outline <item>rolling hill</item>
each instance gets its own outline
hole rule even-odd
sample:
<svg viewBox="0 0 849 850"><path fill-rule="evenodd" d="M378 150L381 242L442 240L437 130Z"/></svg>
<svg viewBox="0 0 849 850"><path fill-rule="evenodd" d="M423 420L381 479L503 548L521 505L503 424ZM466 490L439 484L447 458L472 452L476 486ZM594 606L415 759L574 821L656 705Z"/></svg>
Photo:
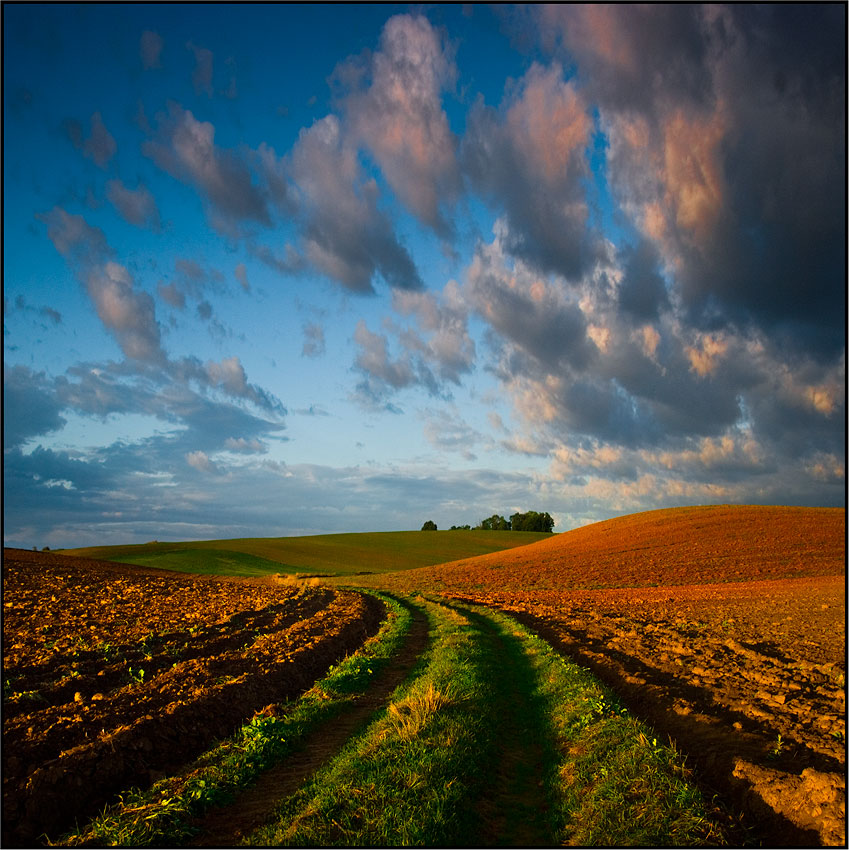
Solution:
<svg viewBox="0 0 849 850"><path fill-rule="evenodd" d="M256 538L183 542L153 542L137 545L91 547L60 550L62 554L180 571L239 576L254 576L285 572L342 576L366 573L381 573L431 565L526 545L553 536L547 533L490 531L441 531L429 532L408 531L400 532L356 533L274 538Z"/></svg>
<svg viewBox="0 0 849 850"><path fill-rule="evenodd" d="M384 578L396 588L449 589L453 592L496 584L502 589L583 589L677 585L845 574L845 509L772 506L704 506L657 510L624 516L582 527L528 546L455 561Z"/></svg>

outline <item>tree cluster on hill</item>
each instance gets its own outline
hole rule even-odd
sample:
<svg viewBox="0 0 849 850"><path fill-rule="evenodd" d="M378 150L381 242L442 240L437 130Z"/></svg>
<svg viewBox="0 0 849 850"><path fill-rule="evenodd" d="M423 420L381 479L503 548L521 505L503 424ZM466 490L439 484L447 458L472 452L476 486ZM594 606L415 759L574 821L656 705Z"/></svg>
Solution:
<svg viewBox="0 0 849 850"><path fill-rule="evenodd" d="M533 511L529 511L525 513L518 512L513 514L508 521L502 516L495 514L488 518L481 521L478 527L483 530L505 530L543 532L549 533L553 531L554 521L550 514Z"/></svg>
<svg viewBox="0 0 849 850"><path fill-rule="evenodd" d="M552 533L555 522L548 512L541 513L534 511L529 511L525 513L519 513L513 514L510 518L510 528L515 531L530 531Z"/></svg>
<svg viewBox="0 0 849 850"><path fill-rule="evenodd" d="M482 520L473 529L468 525L452 525L449 530L483 530L526 531L552 533L555 522L548 512L541 513L534 511L529 511L525 513L518 512L512 515L509 520L496 514ZM436 524L429 520L423 525L422 530L437 530Z"/></svg>

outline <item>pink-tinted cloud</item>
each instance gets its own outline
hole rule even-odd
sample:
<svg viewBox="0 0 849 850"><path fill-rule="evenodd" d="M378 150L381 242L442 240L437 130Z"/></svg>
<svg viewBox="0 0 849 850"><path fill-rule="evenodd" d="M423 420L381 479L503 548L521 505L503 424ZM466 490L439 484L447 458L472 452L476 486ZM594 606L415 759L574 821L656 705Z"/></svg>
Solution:
<svg viewBox="0 0 849 850"><path fill-rule="evenodd" d="M161 227L160 216L154 196L141 181L134 190L127 188L119 178L108 181L106 188L107 197L126 221L138 227L149 227L157 232Z"/></svg>
<svg viewBox="0 0 849 850"><path fill-rule="evenodd" d="M162 364L166 358L160 342L160 330L156 319L153 299L148 293L138 290L128 269L109 258L111 253L102 231L87 224L83 217L71 215L57 207L41 218L47 223L49 237L58 251L67 259L84 285L102 323L113 334L126 357L135 360Z"/></svg>
<svg viewBox="0 0 849 850"><path fill-rule="evenodd" d="M303 254L320 271L353 291L372 292L374 276L378 273L392 288L411 289L421 288L422 283L410 255L394 234L390 220L378 209L379 190L374 180L365 178L361 172L356 149L344 138L340 123L334 115L328 115L301 132L292 153L292 175L299 191L299 210L303 223Z"/></svg>
<svg viewBox="0 0 849 850"><path fill-rule="evenodd" d="M400 15L389 19L383 28L379 50L371 56L365 69L344 67L337 72L338 79L352 78L356 70L362 70L369 81L349 94L343 102L354 138L369 149L395 193L417 217L441 235L448 235L452 228L441 212L442 206L451 206L459 194L461 183L455 152L457 144L441 102L442 92L455 84L456 70L452 57L427 19L421 16Z"/></svg>
<svg viewBox="0 0 849 850"><path fill-rule="evenodd" d="M143 143L142 152L172 176L195 187L207 201L211 222L220 231L228 235L239 235L241 222L253 221L268 225L270 220L263 193L252 181L250 172L242 160L233 152L219 148L214 142L215 128L210 122L198 121L191 112L171 101L167 115L157 115L159 124L157 137Z"/></svg>
<svg viewBox="0 0 849 850"><path fill-rule="evenodd" d="M519 83L507 95L500 111L478 104L469 117L469 127L463 145L464 165L475 186L498 208L503 208L509 221L510 252L542 269L577 281L597 258L600 248L589 224L585 190L589 169L586 153L592 127L587 104L572 82L565 80L561 67L555 64L547 68L534 64Z"/></svg>

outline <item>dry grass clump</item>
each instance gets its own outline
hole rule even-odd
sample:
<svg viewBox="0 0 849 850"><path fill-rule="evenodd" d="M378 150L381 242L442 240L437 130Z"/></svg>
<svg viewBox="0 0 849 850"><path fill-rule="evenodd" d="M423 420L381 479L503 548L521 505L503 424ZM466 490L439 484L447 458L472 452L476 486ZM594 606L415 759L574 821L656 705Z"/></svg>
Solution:
<svg viewBox="0 0 849 850"><path fill-rule="evenodd" d="M414 739L431 717L442 709L453 704L454 700L447 690L439 690L431 681L425 689L419 693L409 695L398 702L392 703L388 706L388 712L392 722L392 731L401 739L407 741Z"/></svg>

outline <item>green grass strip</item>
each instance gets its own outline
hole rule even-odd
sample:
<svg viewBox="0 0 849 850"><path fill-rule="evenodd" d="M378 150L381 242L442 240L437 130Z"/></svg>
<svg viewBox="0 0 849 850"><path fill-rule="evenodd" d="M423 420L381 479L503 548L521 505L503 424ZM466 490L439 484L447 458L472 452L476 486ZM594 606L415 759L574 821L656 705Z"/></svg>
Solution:
<svg viewBox="0 0 849 850"><path fill-rule="evenodd" d="M586 671L562 658L544 641L507 616L482 607L426 604L435 635L420 675L397 689L388 708L359 736L297 792L281 802L275 822L248 835L243 844L258 846L450 846L503 843L530 846L534 844L689 846L724 843L676 751L659 743L650 731L617 703L612 693ZM520 756L501 765L513 743ZM523 747L534 754L522 760Z"/></svg>
<svg viewBox="0 0 849 850"><path fill-rule="evenodd" d="M326 676L287 708L281 716L257 716L230 737L209 750L180 775L163 778L147 789L131 789L81 829L63 836L52 846L77 846L91 843L101 846L175 846L186 841L195 831L191 821L212 806L231 801L235 793L248 786L262 773L296 750L305 737L345 710L391 662L402 647L412 621L409 605L385 594L372 593L386 605L387 617L376 635L366 641L362 648L331 668Z"/></svg>
<svg viewBox="0 0 849 850"><path fill-rule="evenodd" d="M396 689L391 703L361 735L352 740L337 758L323 768L297 792L282 802L274 822L248 835L243 844L258 846L349 846L466 845L474 842L479 827L473 805L486 781L485 771L496 743L491 733L491 684L486 680L484 658L491 651L481 630L462 615L444 606L424 603L435 636L417 677Z"/></svg>
<svg viewBox="0 0 849 850"><path fill-rule="evenodd" d="M676 748L662 744L651 730L621 706L614 694L588 671L558 655L548 643L509 616L486 609L486 617L520 641L535 680L532 702L546 720L546 733L553 742L558 757L547 765L546 787L553 806L551 813L554 843L584 846L697 846L725 844L721 830L707 808L699 790L689 779L690 774Z"/></svg>

